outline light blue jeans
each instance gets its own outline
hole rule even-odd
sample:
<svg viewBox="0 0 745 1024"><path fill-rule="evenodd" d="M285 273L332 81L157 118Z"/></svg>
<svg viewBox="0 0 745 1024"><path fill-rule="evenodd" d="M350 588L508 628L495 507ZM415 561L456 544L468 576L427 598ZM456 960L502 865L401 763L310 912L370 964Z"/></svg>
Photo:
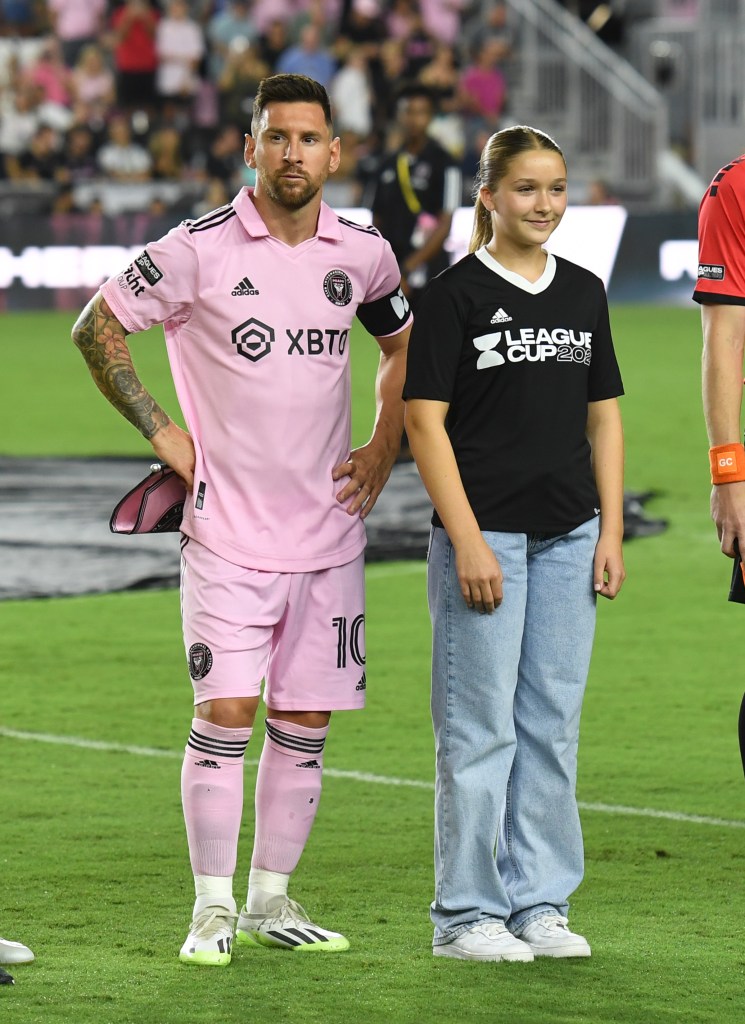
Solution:
<svg viewBox="0 0 745 1024"><path fill-rule="evenodd" d="M546 913L567 914L569 897L583 878L583 843L575 792L580 715L594 635L596 599L593 588L593 560L600 522L596 518L559 537L496 532L482 534L500 563L504 577L504 600L491 616L466 608L455 570L455 552L443 528L433 528L428 561L428 595L433 628L432 713L436 747L435 838L435 898L431 907L435 944L449 942L477 923L500 920L517 933L533 918Z"/></svg>

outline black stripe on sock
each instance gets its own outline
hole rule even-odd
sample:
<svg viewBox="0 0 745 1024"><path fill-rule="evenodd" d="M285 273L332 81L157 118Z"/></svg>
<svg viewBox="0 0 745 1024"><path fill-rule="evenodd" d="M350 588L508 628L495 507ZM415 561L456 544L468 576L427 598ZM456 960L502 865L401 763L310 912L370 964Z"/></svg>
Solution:
<svg viewBox="0 0 745 1024"><path fill-rule="evenodd" d="M284 732L271 725L271 722L265 721L267 736L277 745L293 751L318 755L322 753L325 742L325 737L317 738L301 737L294 734Z"/></svg>
<svg viewBox="0 0 745 1024"><path fill-rule="evenodd" d="M236 759L240 759L244 756L248 741L233 744L230 748L226 748L220 741L212 741L207 737L203 737L193 732L189 735L188 747L198 752L210 754L214 756Z"/></svg>
<svg viewBox="0 0 745 1024"><path fill-rule="evenodd" d="M193 737L203 742L217 746L221 746L229 750L245 748L249 740L225 740L213 737L203 734L192 728L190 732L190 737Z"/></svg>

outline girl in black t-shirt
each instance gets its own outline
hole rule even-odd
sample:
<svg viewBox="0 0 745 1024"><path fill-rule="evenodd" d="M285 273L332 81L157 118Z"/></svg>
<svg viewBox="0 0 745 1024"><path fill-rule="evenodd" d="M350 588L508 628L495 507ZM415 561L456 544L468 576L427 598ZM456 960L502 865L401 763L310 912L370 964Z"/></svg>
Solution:
<svg viewBox="0 0 745 1024"><path fill-rule="evenodd" d="M579 720L593 639L596 596L614 598L623 584L623 438L617 399L623 390L611 339L605 290L594 274L543 250L566 210L566 166L560 148L547 135L524 125L494 133L481 154L471 253L432 281L422 299L410 341L406 388L406 429L419 470L435 508L427 577L433 630L432 710L437 752L434 926L434 955L491 961L591 955L588 940L568 928L568 899L583 876L583 845L575 792Z"/></svg>

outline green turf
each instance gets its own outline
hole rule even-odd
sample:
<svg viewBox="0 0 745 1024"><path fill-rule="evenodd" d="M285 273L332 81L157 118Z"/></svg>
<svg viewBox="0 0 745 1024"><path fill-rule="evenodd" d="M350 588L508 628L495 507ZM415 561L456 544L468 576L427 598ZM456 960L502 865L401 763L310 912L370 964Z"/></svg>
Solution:
<svg viewBox="0 0 745 1024"><path fill-rule="evenodd" d="M741 921L745 918L745 828L584 809L587 877L573 900L572 921L594 944L590 961L495 965L432 960L427 906L431 896L432 744L428 713L428 627L422 565L392 564L368 569L368 710L336 716L327 748L328 775L318 821L294 882L294 894L322 921L349 934L350 952L309 958L239 947L228 970L181 966L175 958L187 927L192 894L178 796L179 757L190 717L190 690L179 639L177 594L168 592L0 604L0 725L19 731L160 749L173 755L162 758L1 737L0 934L26 941L38 952L36 964L14 970L18 985L0 989L0 1021L12 1024L194 1024L490 1021L508 1024L742 1024L745 971ZM696 312L622 307L612 315L628 396L624 401L630 487L661 492L648 511L671 520L666 534L626 544L628 584L616 603L602 602L580 745L580 801L745 822L745 793L735 737L741 686L742 609L725 601L730 565L720 554L708 513L707 458L699 395L699 327ZM15 453L137 451L105 432L111 419L94 389L76 392L76 420L65 411L64 394L86 372L53 316L28 319L14 318L10 345L10 412L28 428L0 447ZM251 814L246 814L237 877L245 878L250 854ZM416 782L419 786L357 780L343 772ZM363 360L357 360L356 389L367 393ZM24 382L37 381L37 399L20 393ZM30 366L19 358L39 338ZM44 370L58 342L68 348Z"/></svg>

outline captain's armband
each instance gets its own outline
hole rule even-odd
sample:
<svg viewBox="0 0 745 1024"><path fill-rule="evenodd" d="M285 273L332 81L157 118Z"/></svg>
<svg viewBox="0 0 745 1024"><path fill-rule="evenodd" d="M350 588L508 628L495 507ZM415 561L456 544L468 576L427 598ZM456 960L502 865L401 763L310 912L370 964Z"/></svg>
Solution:
<svg viewBox="0 0 745 1024"><path fill-rule="evenodd" d="M717 485L745 480L745 447L741 442L710 447L709 452L712 484Z"/></svg>

